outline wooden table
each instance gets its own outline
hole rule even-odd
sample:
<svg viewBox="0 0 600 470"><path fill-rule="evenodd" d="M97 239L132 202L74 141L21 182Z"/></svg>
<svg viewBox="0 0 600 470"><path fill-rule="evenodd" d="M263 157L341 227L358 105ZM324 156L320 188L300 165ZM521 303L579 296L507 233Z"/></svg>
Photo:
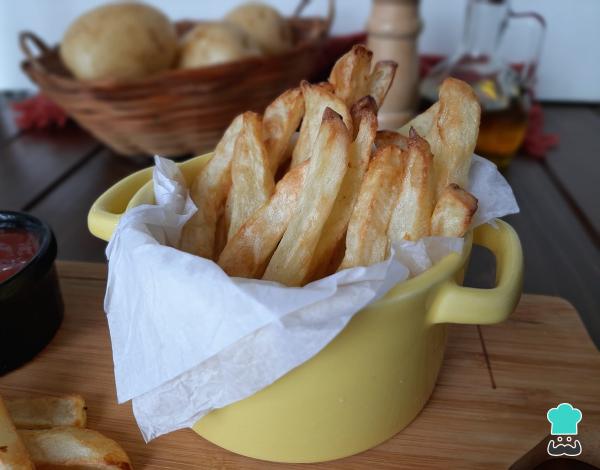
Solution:
<svg viewBox="0 0 600 470"><path fill-rule="evenodd" d="M523 243L526 266L524 292L561 296L569 300L577 309L596 344L600 344L600 106L549 105L544 107L547 131L558 133L561 139L559 147L551 151L545 161L536 161L522 157L516 158L506 173L518 199L522 213L506 218L516 229ZM103 261L105 243L91 236L86 228L86 216L91 203L110 185L127 175L150 164L149 159L143 157L128 159L117 156L83 131L74 126L57 131L18 132L7 104L21 95L0 94L0 209L28 211L48 222L53 228L58 240L59 258L64 260ZM493 263L483 250L476 250L468 277L468 284L480 287L490 285L493 278Z"/></svg>
<svg viewBox="0 0 600 470"><path fill-rule="evenodd" d="M563 401L571 403L583 412L577 438L582 442L583 452L578 461L600 466L600 355L594 347L573 308L564 300L552 297L525 295L511 318L503 324L490 326L450 325L445 361L431 399L418 418L403 431L374 449L342 460L311 465L310 469L416 469L505 469L522 470L536 468L597 468L588 466L576 466L572 459L549 459L545 451L550 427L545 412ZM106 266L102 264L59 262L58 268L65 305L64 322L53 341L29 364L0 378L0 394L11 397L39 394L81 393L87 400L89 428L98 430L121 443L130 456L135 468L185 470L190 469L269 469L308 468L304 465L281 465L249 459L224 450L197 436L190 430L181 430L161 437L145 445L133 418L130 404L117 405L108 330L102 304L106 277Z"/></svg>

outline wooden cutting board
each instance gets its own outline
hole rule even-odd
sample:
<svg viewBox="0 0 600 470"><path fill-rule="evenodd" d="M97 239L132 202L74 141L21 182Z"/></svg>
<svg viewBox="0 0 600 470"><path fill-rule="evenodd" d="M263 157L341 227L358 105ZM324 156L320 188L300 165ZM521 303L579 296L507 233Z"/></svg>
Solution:
<svg viewBox="0 0 600 470"><path fill-rule="evenodd" d="M563 402L571 403L582 411L583 419L580 425L583 452L579 459L598 465L591 436L600 429L600 355L593 345L572 306L560 298L524 295L512 319L500 325L483 327L460 325L451 325L446 359L434 394L420 416L405 430L378 447L353 457L333 462L311 465L316 469L351 468L454 468L508 468L539 443L549 434L549 424L546 419L547 410ZM0 394L10 397L38 394L80 393L88 403L89 427L100 431L121 443L137 469L282 468L299 468L305 465L278 465L242 457L221 449L188 430L182 430L159 438L149 444L144 443L133 418L130 404L117 406L109 338L103 307L106 273L105 265L63 262L57 264L66 307L64 323L51 344L29 364L0 378ZM543 452L536 456L528 455L528 466L547 459Z"/></svg>

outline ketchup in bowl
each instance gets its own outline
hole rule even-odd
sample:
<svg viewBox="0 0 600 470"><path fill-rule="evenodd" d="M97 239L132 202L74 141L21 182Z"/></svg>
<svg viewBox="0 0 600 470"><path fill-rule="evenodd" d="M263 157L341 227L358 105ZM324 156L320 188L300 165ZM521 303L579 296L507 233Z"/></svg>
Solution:
<svg viewBox="0 0 600 470"><path fill-rule="evenodd" d="M37 252L39 248L38 242L35 236L30 232L25 229L0 229L0 283L14 275L30 262Z"/></svg>
<svg viewBox="0 0 600 470"><path fill-rule="evenodd" d="M57 252L56 240L48 225L29 214L9 211L0 211L0 376L22 365L31 359L49 343L60 326L63 316L63 303L54 263Z"/></svg>

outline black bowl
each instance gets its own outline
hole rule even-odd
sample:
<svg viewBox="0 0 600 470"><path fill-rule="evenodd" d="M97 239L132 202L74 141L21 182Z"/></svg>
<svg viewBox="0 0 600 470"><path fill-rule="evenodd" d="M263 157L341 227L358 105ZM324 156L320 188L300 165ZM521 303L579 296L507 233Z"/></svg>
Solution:
<svg viewBox="0 0 600 470"><path fill-rule="evenodd" d="M0 282L0 376L20 366L30 360L50 342L62 321L64 308L54 262L57 251L56 240L49 226L38 219L28 214L8 211L0 211L0 229L25 229L37 239L38 251L24 267L11 277Z"/></svg>

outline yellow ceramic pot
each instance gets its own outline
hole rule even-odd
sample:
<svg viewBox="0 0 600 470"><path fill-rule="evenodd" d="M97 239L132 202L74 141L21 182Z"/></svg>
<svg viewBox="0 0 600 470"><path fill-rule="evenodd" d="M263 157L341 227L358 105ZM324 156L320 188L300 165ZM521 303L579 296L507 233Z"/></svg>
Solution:
<svg viewBox="0 0 600 470"><path fill-rule="evenodd" d="M371 448L395 435L416 417L431 395L443 360L447 323L490 324L503 321L515 308L521 293L523 263L520 242L513 229L507 223L498 220L498 229L483 225L467 236L463 255L451 254L426 272L395 287L385 297L359 312L336 338L316 356L255 395L209 414L194 425L194 431L210 441L233 452L260 459L282 462L317 462L345 457ZM107 241L124 209L144 203L152 203L151 170L147 169L130 176L115 185L99 198L90 211L88 222L92 233ZM485 246L495 254L497 264L496 287L491 290L461 287L464 269L468 261L472 243ZM188 182L208 159L209 155L190 160L180 165Z"/></svg>

